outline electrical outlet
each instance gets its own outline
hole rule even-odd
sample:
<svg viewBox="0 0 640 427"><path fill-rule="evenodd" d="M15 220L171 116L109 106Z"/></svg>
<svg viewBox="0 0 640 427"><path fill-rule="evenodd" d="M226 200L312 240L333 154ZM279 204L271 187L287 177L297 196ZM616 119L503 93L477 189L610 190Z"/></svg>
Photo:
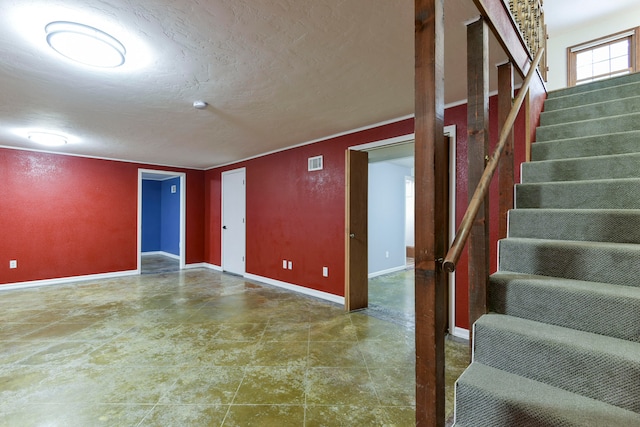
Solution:
<svg viewBox="0 0 640 427"><path fill-rule="evenodd" d="M389 251L386 251L385 254L385 258L389 258Z"/></svg>
<svg viewBox="0 0 640 427"><path fill-rule="evenodd" d="M282 267L283 269L287 269L287 262L288 261L284 260L282 262Z"/></svg>
<svg viewBox="0 0 640 427"><path fill-rule="evenodd" d="M323 267L323 277L328 277L328 267L324 266L326 267Z"/></svg>
<svg viewBox="0 0 640 427"><path fill-rule="evenodd" d="M288 269L291 270L292 270L292 265L293 267L292 261L288 261Z"/></svg>
<svg viewBox="0 0 640 427"><path fill-rule="evenodd" d="M10 260L9 263L9 268L12 269L18 268L17 267L17 260Z"/></svg>

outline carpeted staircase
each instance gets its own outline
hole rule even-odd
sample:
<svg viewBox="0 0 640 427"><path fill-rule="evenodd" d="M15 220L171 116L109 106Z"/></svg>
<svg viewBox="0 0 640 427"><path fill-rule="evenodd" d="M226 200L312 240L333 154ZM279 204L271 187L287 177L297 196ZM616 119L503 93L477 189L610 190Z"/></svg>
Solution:
<svg viewBox="0 0 640 427"><path fill-rule="evenodd" d="M489 313L474 324L473 362L456 383L455 427L506 426L640 426L640 73L549 93L532 150L532 161L522 166L522 183L516 186L516 208L509 213L509 237L499 242L499 271L491 276L488 294Z"/></svg>

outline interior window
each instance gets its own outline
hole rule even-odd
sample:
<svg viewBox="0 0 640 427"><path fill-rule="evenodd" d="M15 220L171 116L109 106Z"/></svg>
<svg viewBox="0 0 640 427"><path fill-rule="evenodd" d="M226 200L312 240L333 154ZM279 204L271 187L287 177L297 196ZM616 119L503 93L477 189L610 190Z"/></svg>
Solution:
<svg viewBox="0 0 640 427"><path fill-rule="evenodd" d="M569 87L585 83L609 78L634 72L638 70L637 59L636 35L639 29L637 28L568 48L569 64Z"/></svg>

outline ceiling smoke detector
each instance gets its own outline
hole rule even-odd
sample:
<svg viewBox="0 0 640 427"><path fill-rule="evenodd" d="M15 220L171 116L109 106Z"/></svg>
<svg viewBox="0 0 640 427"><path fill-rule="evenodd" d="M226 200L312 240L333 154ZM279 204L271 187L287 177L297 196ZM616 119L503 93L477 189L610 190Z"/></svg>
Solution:
<svg viewBox="0 0 640 427"><path fill-rule="evenodd" d="M208 105L208 103L204 101L194 101L193 103L193 107L197 109L206 109L206 108Z"/></svg>

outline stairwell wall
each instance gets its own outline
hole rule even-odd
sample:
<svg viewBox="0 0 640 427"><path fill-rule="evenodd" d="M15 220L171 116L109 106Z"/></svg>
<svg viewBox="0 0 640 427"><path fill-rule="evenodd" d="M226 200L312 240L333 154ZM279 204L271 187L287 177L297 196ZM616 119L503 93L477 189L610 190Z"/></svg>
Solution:
<svg viewBox="0 0 640 427"><path fill-rule="evenodd" d="M555 90L567 87L567 48L612 34L634 28L640 25L640 3L637 3L607 16L600 16L595 20L575 26L564 29L560 33L550 32L548 43L548 63L550 64L547 85L549 90Z"/></svg>

